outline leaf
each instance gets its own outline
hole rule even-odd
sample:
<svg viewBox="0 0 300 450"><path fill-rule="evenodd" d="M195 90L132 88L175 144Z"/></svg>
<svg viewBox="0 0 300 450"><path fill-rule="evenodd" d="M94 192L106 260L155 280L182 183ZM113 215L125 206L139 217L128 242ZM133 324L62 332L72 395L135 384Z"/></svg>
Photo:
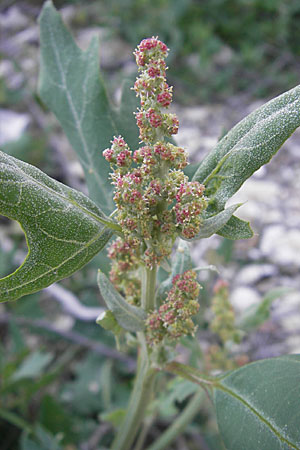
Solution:
<svg viewBox="0 0 300 450"><path fill-rule="evenodd" d="M226 224L221 228L217 231L217 234L228 239L235 240L243 239L247 239L252 238L254 234L250 226L249 222L247 222L235 216L232 216Z"/></svg>
<svg viewBox="0 0 300 450"><path fill-rule="evenodd" d="M33 431L31 424L26 422L24 419L17 414L9 410L0 407L0 418L1 418L10 423L16 427L24 430L24 431L29 433Z"/></svg>
<svg viewBox="0 0 300 450"><path fill-rule="evenodd" d="M167 417L178 413L178 403L182 403L184 401L192 394L199 390L199 388L196 384L178 377L175 377L168 383L164 390L160 394L156 402L160 412L160 415Z"/></svg>
<svg viewBox="0 0 300 450"><path fill-rule="evenodd" d="M215 215L203 220L200 231L196 236L191 239L186 239L182 237L183 240L193 241L198 239L207 238L213 235L229 221L233 214L236 210L242 204L237 204L231 206L220 212Z"/></svg>
<svg viewBox="0 0 300 450"><path fill-rule="evenodd" d="M39 407L39 416L38 420L42 426L54 435L58 435L63 430L64 441L67 442L70 440L74 442L74 432L73 423L74 417L73 412L67 410L62 403L62 401L58 399L56 395L51 396L47 394L42 397Z"/></svg>
<svg viewBox="0 0 300 450"><path fill-rule="evenodd" d="M114 209L111 185L109 178L110 167L102 155L103 150L108 147L114 135L123 135L131 149L138 147L138 129L135 123L133 112L137 107L137 102L134 92L126 85L123 93L121 106L118 110L110 104L104 84L99 72L99 47L97 38L92 39L89 48L85 51L80 50L69 31L65 26L59 14L54 7L51 1L47 1L42 10L39 20L40 26L41 60L39 83L39 93L42 100L56 116L76 153L84 169L90 196L100 207L107 214Z"/></svg>
<svg viewBox="0 0 300 450"><path fill-rule="evenodd" d="M36 426L35 433L38 440L39 440L40 450L62 450L62 448L59 444L60 439L61 441L62 435L60 434L54 436L47 430L39 424Z"/></svg>
<svg viewBox="0 0 300 450"><path fill-rule="evenodd" d="M192 269L193 265L190 253L190 244L185 241L180 239L178 244L177 249L174 260L172 266L172 270L170 276L163 281L159 286L158 290L157 295L161 300L166 296L168 292L172 287L172 281L174 277L178 274L182 274L186 271Z"/></svg>
<svg viewBox="0 0 300 450"><path fill-rule="evenodd" d="M252 330L259 327L261 325L270 318L270 309L274 300L289 293L293 291L293 289L285 287L280 287L271 290L264 296L261 302L257 305L253 305L247 310L245 312L238 327L246 331Z"/></svg>
<svg viewBox="0 0 300 450"><path fill-rule="evenodd" d="M20 223L25 233L28 247L28 253L23 263L15 272L0 280L0 302L16 299L24 295L35 292L57 281L70 275L86 264L96 254L104 247L112 235L112 231L103 225L103 221L114 228L118 225L111 222L94 203L81 193L74 190L52 179L35 167L0 152L0 213Z"/></svg>
<svg viewBox="0 0 300 450"><path fill-rule="evenodd" d="M219 429L224 441L227 450L251 450L255 449L264 450L285 450L295 449L299 450L300 446L300 355L290 355L277 358L268 359L255 362L233 371L221 378L214 390L214 402L216 407Z"/></svg>
<svg viewBox="0 0 300 450"><path fill-rule="evenodd" d="M147 316L146 312L142 309L129 304L125 300L116 290L104 273L98 270L98 285L102 296L108 308L114 315L120 326L127 330L135 332L143 330L145 326L144 322Z"/></svg>
<svg viewBox="0 0 300 450"><path fill-rule="evenodd" d="M186 271L192 269L192 265L193 265L191 256L190 251L190 245L182 240L179 240L179 241L175 258L172 267L172 271L171 276L172 278L178 274L182 274Z"/></svg>
<svg viewBox="0 0 300 450"><path fill-rule="evenodd" d="M118 428L122 423L125 417L127 412L126 409L120 408L119 408L109 412L105 412L101 414L101 420L105 422L108 422L112 424L114 428L118 429Z"/></svg>
<svg viewBox="0 0 300 450"><path fill-rule="evenodd" d="M63 385L62 396L67 407L77 415L87 417L98 414L102 407L103 407L100 394L102 388L101 375L101 371L102 365L105 360L100 356L92 352L90 352L85 358L75 362L72 372L74 377Z"/></svg>
<svg viewBox="0 0 300 450"><path fill-rule="evenodd" d="M206 186L206 194L210 201L208 211L213 215L223 210L226 202L256 170L269 161L300 124L300 85L270 101L252 113L235 126L217 145L213 151L202 161L193 178ZM225 232L222 227L217 233L229 237L230 232L234 237L234 228L238 225L241 233L241 223L232 218L225 227Z"/></svg>
<svg viewBox="0 0 300 450"><path fill-rule="evenodd" d="M26 378L35 378L41 375L45 368L53 359L53 355L50 353L43 353L39 351L35 351L26 358L22 363L18 370L13 374L12 379L13 381L17 381Z"/></svg>
<svg viewBox="0 0 300 450"><path fill-rule="evenodd" d="M117 336L121 334L124 330L119 324L116 319L113 313L109 310L105 311L103 311L98 317L96 320L96 323L106 330L110 331Z"/></svg>

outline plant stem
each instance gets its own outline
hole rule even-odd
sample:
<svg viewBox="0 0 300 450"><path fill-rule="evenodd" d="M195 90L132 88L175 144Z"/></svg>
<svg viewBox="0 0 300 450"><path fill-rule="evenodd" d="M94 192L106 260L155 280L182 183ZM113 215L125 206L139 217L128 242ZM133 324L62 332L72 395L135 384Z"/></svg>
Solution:
<svg viewBox="0 0 300 450"><path fill-rule="evenodd" d="M151 269L146 267L142 267L142 292L141 305L144 310L148 312L154 310L155 306L155 299L156 279L157 267L156 265Z"/></svg>
<svg viewBox="0 0 300 450"><path fill-rule="evenodd" d="M154 380L157 370L152 368L149 360L147 344L144 333L138 331L137 335L140 347L139 351L137 372L132 392L130 398L125 418L122 423L120 428L112 445L112 450L130 450L137 434L144 419L145 413L152 396ZM154 310L155 304L156 274L158 268L155 266L151 269L142 266L142 292L141 305L145 311L150 311Z"/></svg>
<svg viewBox="0 0 300 450"><path fill-rule="evenodd" d="M165 370L182 377L199 385L205 387L212 389L217 385L217 379L206 375L201 373L199 370L187 365L174 361L169 363L165 366Z"/></svg>
<svg viewBox="0 0 300 450"><path fill-rule="evenodd" d="M131 449L137 433L144 418L145 413L151 399L153 388L153 384L156 372L156 369L150 367L147 349L145 339L143 333L138 333L138 336L141 343L141 347L139 352L137 373L132 393L131 394L125 418L123 421L112 446L112 450L127 450Z"/></svg>
<svg viewBox="0 0 300 450"><path fill-rule="evenodd" d="M142 428L135 444L134 450L143 450L144 448L144 443L148 433L151 427L154 420L155 416L151 416L153 417L146 418L144 422L143 428Z"/></svg>
<svg viewBox="0 0 300 450"><path fill-rule="evenodd" d="M171 426L158 438L158 440L148 447L147 446L147 450L163 450L179 436L186 427L192 420L199 410L204 396L204 391L201 389L195 394L184 409L173 422Z"/></svg>

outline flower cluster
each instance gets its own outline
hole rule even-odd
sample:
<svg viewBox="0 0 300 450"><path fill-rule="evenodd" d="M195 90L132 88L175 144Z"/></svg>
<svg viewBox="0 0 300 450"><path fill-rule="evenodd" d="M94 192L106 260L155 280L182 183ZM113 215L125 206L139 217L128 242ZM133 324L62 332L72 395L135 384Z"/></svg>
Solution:
<svg viewBox="0 0 300 450"><path fill-rule="evenodd" d="M108 162L117 166L120 174L123 174L127 172L131 165L132 161L131 157L132 153L123 138L120 136L115 138L111 141L112 145L111 148L104 150L103 155Z"/></svg>
<svg viewBox="0 0 300 450"><path fill-rule="evenodd" d="M216 370L231 370L237 367L239 367L249 362L247 355L240 353L232 354L232 343L236 344L240 342L240 336L239 331L236 327L235 322L235 316L233 308L229 301L228 283L223 280L218 280L213 289L214 295L212 301L211 309L214 316L209 326L211 330L217 335L219 342L213 344L208 347L205 355L206 367L209 371Z"/></svg>
<svg viewBox="0 0 300 450"><path fill-rule="evenodd" d="M148 317L146 322L147 332L146 331L148 344L152 346L158 344L164 339L173 340L185 335L194 334L196 328L191 318L194 315L198 312L199 308L198 298L199 294L200 286L196 279L196 274L193 270L189 270L181 274L175 276L172 281L173 285L165 301L158 310L151 313Z"/></svg>
<svg viewBox="0 0 300 450"><path fill-rule="evenodd" d="M232 306L229 301L229 297L228 286L227 282L223 280L219 280L214 287L214 294L211 307L214 317L210 324L211 330L219 336L223 345L229 341L233 341L237 342L239 338L238 332L235 325L235 314Z"/></svg>
<svg viewBox="0 0 300 450"><path fill-rule="evenodd" d="M179 123L175 114L167 113L162 110L170 106L172 99L172 89L166 82L166 69L165 59L168 53L168 49L165 44L153 37L149 39L144 39L136 49L135 54L138 69L141 73L140 77L135 81L134 89L141 100L141 108L136 114L137 123L140 130L140 136L141 140L148 144L154 143L161 136L171 137L173 134L177 134Z"/></svg>
<svg viewBox="0 0 300 450"><path fill-rule="evenodd" d="M127 242L118 237L111 245L108 250L108 255L112 260L112 264L110 274L110 280L117 290L125 296L128 302L135 305L139 305L141 296L141 282L138 276L139 260L136 255L136 250L140 244L134 240L130 240Z"/></svg>
<svg viewBox="0 0 300 450"><path fill-rule="evenodd" d="M103 153L105 158L111 165L113 171L111 175L115 188L114 200L118 210L116 218L123 230L125 243L135 239L141 243L138 250L139 258L149 267L160 263L165 257L170 255L175 239L179 235L189 239L194 237L199 231L202 213L206 206L206 201L203 194L204 186L197 182L190 182L182 170L187 164L187 156L184 149L164 140L176 133L178 128L178 120L176 116L163 111L170 106L172 98L172 89L167 85L165 75L166 70L165 59L168 50L165 44L153 37L142 41L136 50L135 54L140 73L140 77L136 80L134 88L141 101L141 107L136 114L137 124L140 130L140 137L145 145L132 152L121 136L114 137L111 148L106 149Z"/></svg>

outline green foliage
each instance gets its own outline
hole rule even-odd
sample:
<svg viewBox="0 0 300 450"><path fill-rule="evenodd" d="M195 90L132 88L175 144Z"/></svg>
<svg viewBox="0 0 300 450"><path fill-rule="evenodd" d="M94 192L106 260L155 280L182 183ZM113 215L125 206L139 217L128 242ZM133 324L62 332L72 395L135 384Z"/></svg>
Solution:
<svg viewBox="0 0 300 450"><path fill-rule="evenodd" d="M38 426L36 429L35 434L36 436L34 440L30 438L25 434L21 441L21 445L20 450L61 450L64 448L59 444L59 440L55 436L48 432L42 427Z"/></svg>
<svg viewBox="0 0 300 450"><path fill-rule="evenodd" d="M214 390L214 402L216 406L218 424L227 450L251 450L259 446L259 450L299 449L300 445L299 413L300 381L300 374L299 367L300 355L290 355L277 358L258 361L231 372L220 379Z"/></svg>
<svg viewBox="0 0 300 450"><path fill-rule="evenodd" d="M217 145L200 164L193 178L206 186L206 194L210 198L208 212L212 215L224 208L226 202L256 170L269 161L300 124L300 85L270 101L249 115L233 128ZM221 228L218 233L232 239L241 238L240 233L235 234L236 223L231 219L227 224L225 231ZM249 233L245 232L245 238L249 237ZM245 223L245 229L249 228Z"/></svg>
<svg viewBox="0 0 300 450"><path fill-rule="evenodd" d="M145 324L145 320L147 316L144 310L128 303L124 299L117 291L106 276L101 272L99 270L98 277L98 283L101 294L106 304L109 309L114 315L116 319L120 326L127 330L136 332L144 330Z"/></svg>
<svg viewBox="0 0 300 450"><path fill-rule="evenodd" d="M36 378L40 376L44 370L47 365L53 360L53 356L49 353L41 353L40 351L36 351L28 356L22 363L20 367L15 371L12 377L12 381L16 381L20 380L24 378Z"/></svg>
<svg viewBox="0 0 300 450"><path fill-rule="evenodd" d="M107 96L106 89L99 71L99 47L97 39L93 39L90 44L89 49L85 52L79 49L51 2L47 1L44 6L40 16L41 42L41 67L39 81L39 92L42 100L57 117L80 161L85 174L90 196L101 208L106 214L112 212L113 208L111 182L109 178L110 167L102 156L103 150L108 147L112 137L125 133L128 144L134 149L138 144L138 134L133 114L137 106L135 95L129 88L128 83L124 84L124 92L121 105L118 109L112 106Z"/></svg>
<svg viewBox="0 0 300 450"><path fill-rule="evenodd" d="M198 370L180 363L173 362L167 366L170 371L211 390L216 409L218 425L227 450L251 450L256 447L262 450L276 449L298 449L300 444L300 436L298 407L300 392L300 373L299 369L300 355L290 355L267 359L248 364L243 367L216 378L206 377Z"/></svg>
<svg viewBox="0 0 300 450"><path fill-rule="evenodd" d="M172 280L193 267L189 243L180 240L175 257L170 260L172 239L169 254L163 247L170 237L168 228L165 232L167 238L160 247L164 281L156 288L156 252L143 261L142 256L161 235L159 222L153 233L142 235L141 244L127 240L138 249L135 255L143 271L141 286L141 303L145 309L129 304L101 270L98 274L99 289L109 311L99 318L99 323L116 334L125 334L125 330L138 334L126 333L127 346L138 346L137 375L125 415L123 407L128 397L128 389L120 384L112 363L93 353L73 363L73 351L61 354L39 350L30 351L22 339L17 320L9 326L14 348L8 358L0 350L1 380L0 391L8 406L0 409L0 418L11 427L22 431L21 450L49 449L60 450L64 444L78 446L78 442L86 442L98 426L97 413L118 429L112 450L130 450L145 416L150 426L158 411L167 418L181 410L181 403L187 402L186 408L164 435L163 441L169 444L194 417L204 396L198 392L198 385L212 390L220 432L228 450L299 448L300 444L298 407L300 394L299 355L259 361L216 377L204 375L197 369L174 362L173 349L153 340L145 328L146 319L154 331L174 326L174 340L182 335L178 326L181 320L190 331L196 329L190 317L198 311L196 274ZM113 136L123 135L132 150L138 146L138 134L132 114L136 107L134 95L127 86L120 108L113 107L108 99L103 81L99 73L98 44L94 39L85 53L78 48L51 1L47 1L40 16L41 40L41 69L39 87L41 99L58 118L84 169L91 199L52 179L36 168L0 152L0 213L19 222L27 235L28 253L23 264L13 273L0 280L0 302L12 300L39 290L72 274L84 266L105 247L114 232L123 237L121 226L105 215L113 210L113 197L108 165L101 155ZM198 240L216 233L231 239L247 238L253 236L249 224L233 216L239 204L225 208L225 204L256 170L267 163L300 124L300 90L298 86L266 104L243 120L221 140L195 171L189 188L203 182L208 200L208 209L203 215L202 229L199 218ZM218 50L221 40L212 23L203 21L202 14L207 6L198 7L193 1L179 2L173 2L173 16L163 15L172 25L168 31L176 44L178 37L173 25L190 17L189 34L206 46L200 56L214 54ZM95 339L110 340L100 328L77 323L73 331L61 333L64 337L82 343L118 359L126 359ZM277 291L264 298L260 306L244 319L244 329L252 329L260 325L268 318L272 301L286 291ZM231 7L227 1L212 0L224 9L225 19L219 31L231 36L233 48L235 29L240 24L230 15ZM154 146L156 138L162 139L163 124L145 109L142 126L154 136L147 143ZM162 193L157 183L151 197L158 209L150 214L154 224L163 209L167 225L167 217L173 204L164 209L164 199L155 199ZM152 403L154 380L158 380L169 394ZM124 2L124 7L142 10L150 5L148 0L141 2ZM168 382L164 369L189 380ZM41 389L51 387L57 395L46 394L41 402L37 399ZM130 252L124 251L121 273L128 269ZM37 425L31 425L32 397L38 404L34 419ZM193 340L191 361L198 363L199 352ZM159 305L160 300L167 296L173 284L172 301ZM179 188L170 178L170 189L174 188L173 200L177 199ZM164 162L155 169L161 178L165 177ZM169 11L167 0L151 3ZM215 9L209 5L209 16L219 23ZM190 12L199 19L199 10L203 27L196 26ZM247 3L235 0L242 16ZM64 374L63 386L56 385L56 378ZM182 187L179 171L173 170L179 186ZM143 56L143 48L139 54L139 65L144 66ZM86 424L82 432L78 426L83 418ZM189 196L201 190L186 191L189 206ZM158 79L164 78L162 61ZM129 210L140 192L135 191ZM193 214L182 205L182 214ZM176 116L169 116L176 129ZM41 313L38 308L32 315L34 319ZM250 61L256 58L246 49ZM139 176L134 171L135 183L139 183ZM269 13L275 9L267 1ZM166 53L161 42L160 55ZM138 439L142 447L143 431ZM105 266L105 260L98 258L99 263ZM134 268L136 277L142 273ZM64 435L59 434L62 425Z"/></svg>
<svg viewBox="0 0 300 450"><path fill-rule="evenodd" d="M195 237L190 240L193 240L207 238L218 232L227 224L231 218L233 214L241 204L233 205L212 216L208 218L203 220L200 231ZM246 237L252 237L250 235Z"/></svg>
<svg viewBox="0 0 300 450"><path fill-rule="evenodd" d="M179 274L183 274L187 270L192 270L193 264L190 252L190 244L187 242L180 239L177 247L175 256L172 263L171 271L165 279L160 284L158 290L157 295L160 300L164 299L167 295L168 291L172 288L172 281L175 276Z"/></svg>
<svg viewBox="0 0 300 450"><path fill-rule="evenodd" d="M181 95L182 101L190 93L190 101L196 97L209 101L217 96L227 96L242 90L250 90L257 95L266 96L297 83L298 78L297 61L299 57L299 22L300 7L298 2L290 2L257 0L253 1L241 0L212 0L205 2L190 0L135 0L131 1L113 0L98 9L119 35L128 40L132 46L146 36L158 35L172 50L172 66L169 71L172 78L176 76L184 83L184 91ZM196 93L193 86L197 81L201 87ZM192 54L192 62L186 63L186 58Z"/></svg>
<svg viewBox="0 0 300 450"><path fill-rule="evenodd" d="M24 230L27 239L28 249L28 254L22 265L12 274L0 280L0 301L15 300L23 295L37 291L73 273L84 265L105 246L113 232L103 225L103 221L109 224L101 210L90 200L82 194L55 181L47 176L39 170L21 161L0 152L0 175L1 179L0 212L4 215L19 222Z"/></svg>

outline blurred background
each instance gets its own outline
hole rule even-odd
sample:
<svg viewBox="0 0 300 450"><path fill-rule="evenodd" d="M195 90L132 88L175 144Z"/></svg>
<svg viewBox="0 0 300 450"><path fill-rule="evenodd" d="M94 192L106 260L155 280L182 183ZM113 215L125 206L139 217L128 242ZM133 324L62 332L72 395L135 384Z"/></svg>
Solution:
<svg viewBox="0 0 300 450"><path fill-rule="evenodd" d="M188 150L191 162L198 162L234 124L271 98L299 84L300 54L300 2L296 0L119 0L72 1L54 1L82 49L86 49L92 36L99 35L101 70L112 100L117 103L120 97L119 86L124 77L135 81L136 68L132 52L143 37L157 36L170 47L168 81L174 88L174 110L178 115L181 126L176 141ZM97 268L105 263L105 257L98 256L85 268L60 284L11 304L0 304L0 450L75 449L88 450L109 448L113 429L120 421L129 395L134 365L133 353L128 355L116 352L114 338L95 324L95 319L103 306L95 281ZM300 133L296 132L286 143L270 164L262 168L246 183L231 202L246 202L236 215L251 222L256 235L248 241L232 242L217 236L204 240L192 249L196 266L214 264L220 271L201 271L199 277L203 286L199 319L199 348L195 349L189 340L183 343L182 354L201 362L213 339L209 333L210 301L213 285L220 276L229 282L230 300L238 319L249 308L254 308L267 298L264 324L252 329L233 352L251 360L300 351ZM55 179L86 193L82 169L54 116L47 111L36 93L39 67L39 34L37 21L43 2L32 0L20 1L0 0L0 145L2 150L40 168ZM170 449L222 449L210 405L207 401L187 431ZM27 252L24 235L17 223L0 216L0 275L5 276L17 268ZM157 404L157 419L151 428L150 440L159 435L185 405L193 389L189 383L172 380L166 390L171 396L160 395Z"/></svg>

